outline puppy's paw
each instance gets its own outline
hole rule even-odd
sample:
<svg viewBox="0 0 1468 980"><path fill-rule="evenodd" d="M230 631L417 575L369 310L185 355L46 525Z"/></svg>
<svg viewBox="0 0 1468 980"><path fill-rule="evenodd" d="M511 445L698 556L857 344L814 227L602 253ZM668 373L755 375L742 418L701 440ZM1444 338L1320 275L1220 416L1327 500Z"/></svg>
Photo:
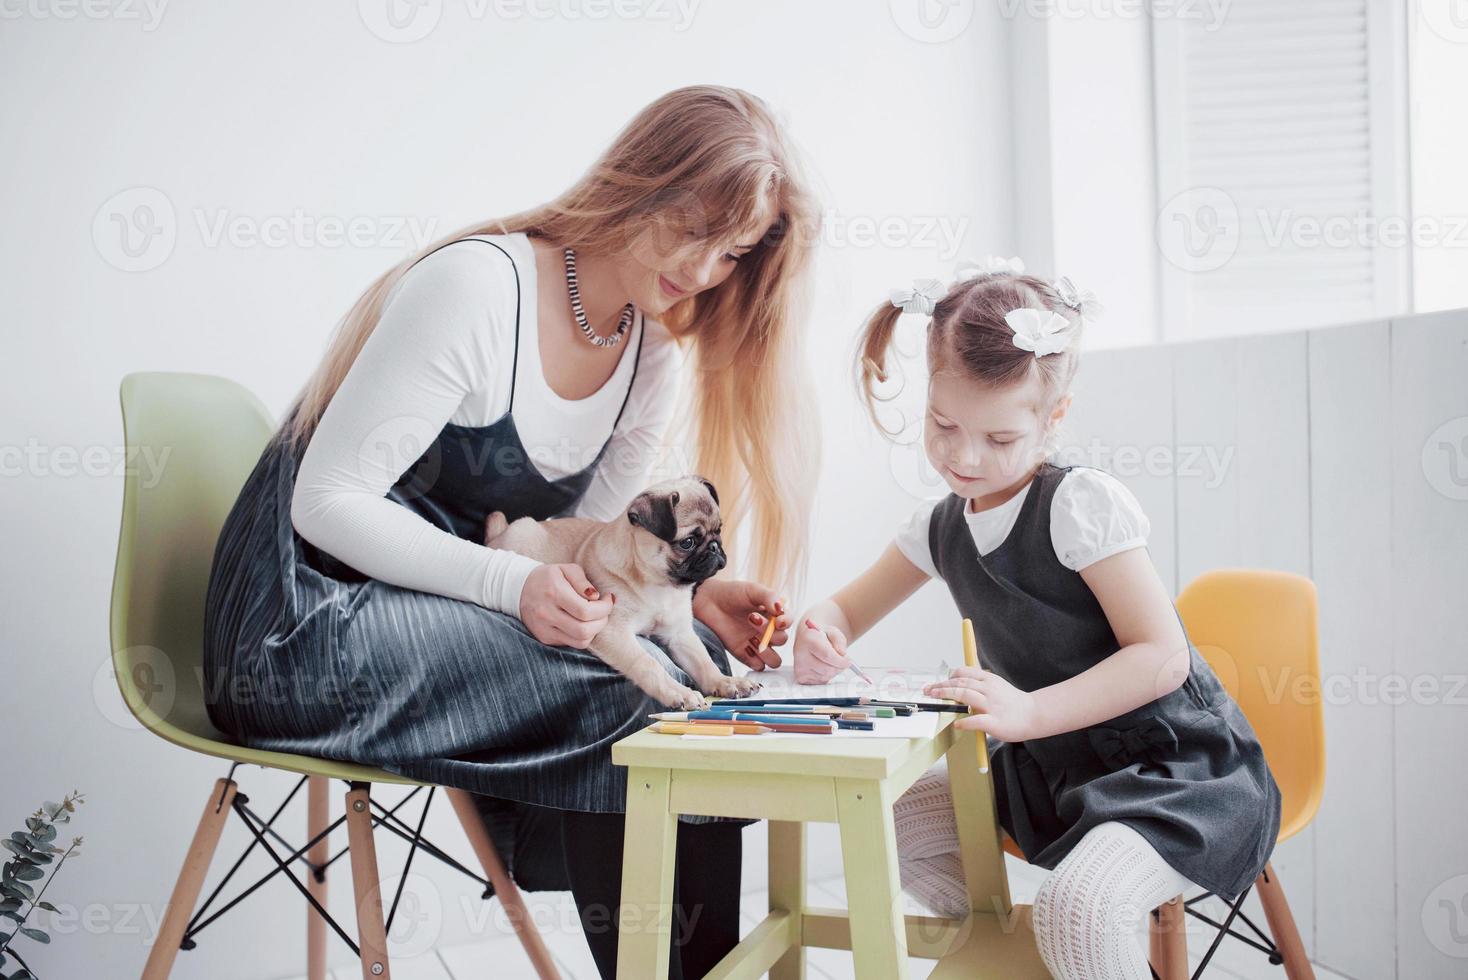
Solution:
<svg viewBox="0 0 1468 980"><path fill-rule="evenodd" d="M484 531L484 540L487 545L504 532L508 526L508 521L504 513L499 511L495 511L486 516Z"/></svg>
<svg viewBox="0 0 1468 980"><path fill-rule="evenodd" d="M720 698L737 698L746 697L755 693L762 688L762 683L752 674L735 677L726 676L721 674L708 687L706 693Z"/></svg>
<svg viewBox="0 0 1468 980"><path fill-rule="evenodd" d="M670 709L691 711L707 709L708 705L706 698L700 692L674 683L670 683L653 696Z"/></svg>

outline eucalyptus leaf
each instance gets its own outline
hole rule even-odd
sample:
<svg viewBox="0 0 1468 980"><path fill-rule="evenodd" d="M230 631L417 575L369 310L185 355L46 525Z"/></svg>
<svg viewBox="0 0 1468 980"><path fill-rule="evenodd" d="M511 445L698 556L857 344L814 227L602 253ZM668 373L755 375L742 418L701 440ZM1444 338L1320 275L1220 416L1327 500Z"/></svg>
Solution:
<svg viewBox="0 0 1468 980"><path fill-rule="evenodd" d="M45 877L45 873L42 869L32 866L27 866L17 871L16 878L23 881L32 881L41 879Z"/></svg>
<svg viewBox="0 0 1468 980"><path fill-rule="evenodd" d="M19 931L26 936L42 944L49 944L51 940L49 935L41 929L27 926L22 926Z"/></svg>

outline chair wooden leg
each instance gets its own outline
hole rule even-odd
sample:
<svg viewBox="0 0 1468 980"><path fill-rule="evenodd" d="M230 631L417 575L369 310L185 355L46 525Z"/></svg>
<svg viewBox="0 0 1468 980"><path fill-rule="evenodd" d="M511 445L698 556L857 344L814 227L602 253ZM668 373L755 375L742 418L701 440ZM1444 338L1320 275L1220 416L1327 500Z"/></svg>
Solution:
<svg viewBox="0 0 1468 980"><path fill-rule="evenodd" d="M307 924L307 980L327 980L327 936L326 921L308 902L306 906ZM307 840L314 838L329 825L329 780L322 776L310 776L308 782L308 803ZM313 873L307 876L307 890L323 907L327 907L327 885L324 870L319 878ZM308 850L306 859L313 866L323 866L329 857L329 839L323 838Z"/></svg>
<svg viewBox="0 0 1468 980"><path fill-rule="evenodd" d="M508 873L486 828L483 819L468 792L460 789L444 787L468 839L538 976L543 980L559 980L560 974L533 921L520 890Z"/></svg>
<svg viewBox="0 0 1468 980"><path fill-rule="evenodd" d="M1266 863L1264 870L1256 880L1256 892L1260 899L1272 939L1282 955L1284 968L1288 980L1314 980L1313 968L1306 954L1295 922L1287 900L1271 863Z"/></svg>
<svg viewBox="0 0 1468 980"><path fill-rule="evenodd" d="M1151 963L1161 980L1189 980L1189 971L1187 955L1186 911L1182 896L1178 896L1159 906L1149 918L1149 945Z"/></svg>
<svg viewBox="0 0 1468 980"><path fill-rule="evenodd" d="M178 876L157 936L152 946L142 974L142 980L164 980L168 978L223 829L231 809L237 786L234 781L220 778L213 786Z"/></svg>
<svg viewBox="0 0 1468 980"><path fill-rule="evenodd" d="M391 980L382 907L379 871L376 856L369 797L370 784L354 782L346 797L346 823L348 837L363 980Z"/></svg>

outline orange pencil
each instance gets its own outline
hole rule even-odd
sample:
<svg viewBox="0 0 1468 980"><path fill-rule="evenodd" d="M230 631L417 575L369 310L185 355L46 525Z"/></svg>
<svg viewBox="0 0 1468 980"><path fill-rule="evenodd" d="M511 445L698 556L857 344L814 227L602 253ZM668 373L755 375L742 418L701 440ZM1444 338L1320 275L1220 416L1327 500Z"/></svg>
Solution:
<svg viewBox="0 0 1468 980"><path fill-rule="evenodd" d="M783 607L784 600L782 599L776 602L776 615L769 618L758 645L756 652L762 652L768 648L775 629L775 624L776 620L780 614L779 610Z"/></svg>

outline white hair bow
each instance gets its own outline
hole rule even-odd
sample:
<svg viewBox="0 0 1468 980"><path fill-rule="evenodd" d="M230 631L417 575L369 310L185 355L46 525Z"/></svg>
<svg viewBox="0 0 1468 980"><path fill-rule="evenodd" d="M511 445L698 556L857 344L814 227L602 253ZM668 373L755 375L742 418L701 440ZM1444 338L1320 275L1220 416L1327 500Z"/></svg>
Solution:
<svg viewBox="0 0 1468 980"><path fill-rule="evenodd" d="M1065 305L1077 311L1084 322L1094 320L1100 313L1104 312L1104 308L1093 291L1080 289L1067 277L1062 277L1053 284L1057 294Z"/></svg>
<svg viewBox="0 0 1468 980"><path fill-rule="evenodd" d="M1040 310L1026 307L1010 311L1005 316L1005 321L1014 332L1013 342L1017 348L1033 352L1036 358L1063 351L1068 346L1072 336L1072 324L1063 316L1050 310Z"/></svg>
<svg viewBox="0 0 1468 980"><path fill-rule="evenodd" d="M1005 273L1018 275L1025 271L1025 263L1018 257L1005 258L991 255L976 261L972 260L962 262L956 267L955 274L956 281L964 281L982 275L991 275Z"/></svg>
<svg viewBox="0 0 1468 980"><path fill-rule="evenodd" d="M893 289L890 293L890 302L906 313L919 313L930 316L934 311L937 303L947 295L947 286L935 279L920 279L915 281L913 289Z"/></svg>

